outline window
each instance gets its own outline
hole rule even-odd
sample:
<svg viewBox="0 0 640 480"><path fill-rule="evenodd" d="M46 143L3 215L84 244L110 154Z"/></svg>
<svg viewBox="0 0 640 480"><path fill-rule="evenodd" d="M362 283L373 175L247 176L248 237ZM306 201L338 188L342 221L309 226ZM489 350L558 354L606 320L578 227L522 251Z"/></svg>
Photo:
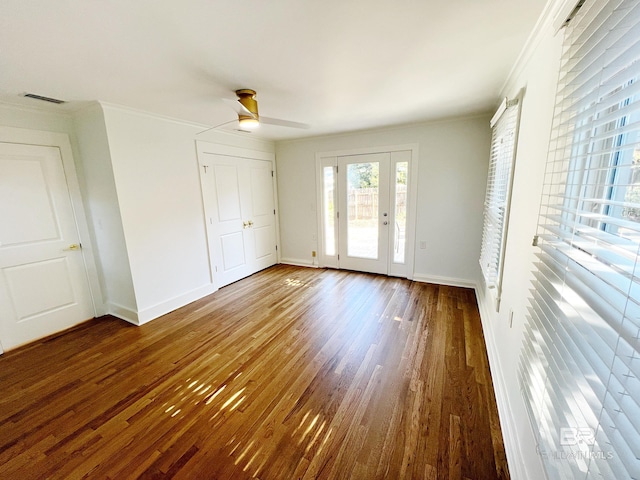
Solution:
<svg viewBox="0 0 640 480"><path fill-rule="evenodd" d="M323 218L324 222L323 229L325 235L324 240L325 256L336 256L336 246L335 217L336 215L334 202L335 200L335 167L331 166L323 166L323 211L324 213Z"/></svg>
<svg viewBox="0 0 640 480"><path fill-rule="evenodd" d="M537 239L539 248L519 373L521 386L539 444L539 450L550 478L640 478L640 183L640 3L636 0L586 0L566 28L554 123L544 180Z"/></svg>
<svg viewBox="0 0 640 480"><path fill-rule="evenodd" d="M505 98L502 104L491 121L492 137L490 159L484 210L484 220L480 264L487 287L496 290L496 308L499 309L499 303L504 252L507 230L507 224L516 145L517 131L519 116L519 98L509 101Z"/></svg>
<svg viewBox="0 0 640 480"><path fill-rule="evenodd" d="M407 218L407 191L408 165L408 161L399 161L395 163L395 173L394 192L395 198L393 202L395 224L393 234L393 262L399 264L405 264L405 254L406 234L407 226L406 222Z"/></svg>

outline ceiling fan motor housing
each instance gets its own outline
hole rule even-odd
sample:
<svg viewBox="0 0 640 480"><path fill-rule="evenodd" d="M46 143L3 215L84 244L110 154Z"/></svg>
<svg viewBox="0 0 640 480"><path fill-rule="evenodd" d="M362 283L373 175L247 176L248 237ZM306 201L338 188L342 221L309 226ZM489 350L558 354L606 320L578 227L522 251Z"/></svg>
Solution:
<svg viewBox="0 0 640 480"><path fill-rule="evenodd" d="M239 114L239 118L240 120L253 118L257 121L259 119L258 112L258 107L257 102L255 99L256 92L251 89L240 89L235 92L239 99L239 102L250 112L255 116L251 117L246 115Z"/></svg>

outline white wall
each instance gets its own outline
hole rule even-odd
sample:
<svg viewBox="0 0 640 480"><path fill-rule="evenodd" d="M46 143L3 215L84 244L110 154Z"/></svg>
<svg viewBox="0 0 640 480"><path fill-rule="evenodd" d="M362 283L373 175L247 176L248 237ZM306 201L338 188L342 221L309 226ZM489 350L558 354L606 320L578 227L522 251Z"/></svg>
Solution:
<svg viewBox="0 0 640 480"><path fill-rule="evenodd" d="M184 304L212 291L202 207L197 163L195 157L194 134L198 131L197 127L168 121L160 118L104 105L104 119L120 212L137 305L138 322L141 323L173 309L180 303Z"/></svg>
<svg viewBox="0 0 640 480"><path fill-rule="evenodd" d="M137 324L141 324L208 294L214 290L210 274L195 139L266 152L274 152L273 142L221 132L209 131L199 135L206 127L148 114L112 105L95 102L74 113L54 112L55 107L29 108L0 104L0 125L36 130L68 133L72 146L94 251L102 296L105 300L106 310L97 313L111 313Z"/></svg>
<svg viewBox="0 0 640 480"><path fill-rule="evenodd" d="M40 109L14 105L4 104L0 104L0 125L35 130L49 131L65 133L71 136L74 134L74 130L72 118L67 114L62 111L57 112L53 111L47 111ZM76 149L73 154L77 153Z"/></svg>
<svg viewBox="0 0 640 480"><path fill-rule="evenodd" d="M95 247L101 286L108 312L135 322L137 315L137 305L122 223L112 166L102 107L96 103L74 114L74 124L82 162L83 173L82 177L83 195L89 219L89 226Z"/></svg>
<svg viewBox="0 0 640 480"><path fill-rule="evenodd" d="M478 297L492 373L512 478L534 479L545 478L540 458L536 451L536 442L520 389L517 374L524 331L535 250L531 243L536 232L543 177L547 154L561 50L561 34L557 35L551 24L552 12L559 2L550 2L547 11L548 16L544 18L505 86L503 96L514 97L520 88L526 88L522 106L522 115L517 150L504 270L502 299L499 313L495 311L493 293L487 289L479 278ZM513 310L513 326L509 326L509 312Z"/></svg>
<svg viewBox="0 0 640 480"><path fill-rule="evenodd" d="M490 132L488 116L478 116L378 130L276 143L282 262L312 265L311 250L317 250L317 227L315 153L370 147L415 144L419 144L419 164L415 264L415 279L453 284L474 285L479 275L478 261L480 248L483 206L489 155ZM419 249L420 241L426 241L427 249Z"/></svg>
<svg viewBox="0 0 640 480"><path fill-rule="evenodd" d="M195 141L196 135L203 127L110 105L103 105L104 116L113 172L137 305L138 323L143 323L214 291L209 265L207 243ZM211 140L253 149L274 150L271 143L213 132L206 137Z"/></svg>

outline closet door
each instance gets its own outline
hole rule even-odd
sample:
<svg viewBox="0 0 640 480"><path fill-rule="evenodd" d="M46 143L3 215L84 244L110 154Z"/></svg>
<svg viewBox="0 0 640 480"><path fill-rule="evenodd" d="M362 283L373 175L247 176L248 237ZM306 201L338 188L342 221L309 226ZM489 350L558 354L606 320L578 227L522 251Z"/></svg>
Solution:
<svg viewBox="0 0 640 480"><path fill-rule="evenodd" d="M261 270L277 263L276 238L276 215L273 185L272 166L271 162L259 160L245 160L246 168L244 175L247 175L249 180L248 191L244 190L250 203L248 213L250 223L247 237L251 239L252 244L249 248L250 256L253 264L252 273Z"/></svg>
<svg viewBox="0 0 640 480"><path fill-rule="evenodd" d="M272 169L271 161L200 152L201 176L209 242L211 268L215 283L218 288L222 287L277 263L275 208Z"/></svg>

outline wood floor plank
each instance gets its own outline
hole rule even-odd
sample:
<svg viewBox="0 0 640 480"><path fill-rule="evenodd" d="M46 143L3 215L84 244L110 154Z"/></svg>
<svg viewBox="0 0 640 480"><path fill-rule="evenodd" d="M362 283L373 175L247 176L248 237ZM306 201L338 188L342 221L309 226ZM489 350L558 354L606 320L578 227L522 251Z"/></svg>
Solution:
<svg viewBox="0 0 640 480"><path fill-rule="evenodd" d="M458 478L507 479L509 475L478 311L473 290L412 282L402 279L342 271L309 269L279 265L238 282L139 328L106 316L0 356L0 478L38 478L313 479Z"/></svg>

